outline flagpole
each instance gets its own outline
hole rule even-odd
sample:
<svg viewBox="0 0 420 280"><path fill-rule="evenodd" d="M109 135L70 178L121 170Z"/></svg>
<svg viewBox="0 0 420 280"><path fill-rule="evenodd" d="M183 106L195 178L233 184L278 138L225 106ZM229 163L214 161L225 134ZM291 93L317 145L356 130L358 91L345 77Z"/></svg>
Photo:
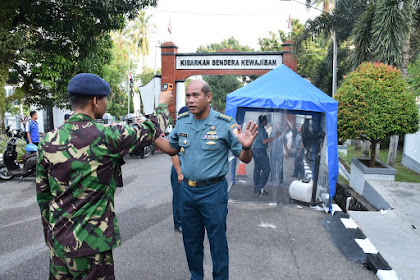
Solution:
<svg viewBox="0 0 420 280"><path fill-rule="evenodd" d="M131 83L130 74L131 76L130 63L130 53L128 50L128 68L129 72L128 79L128 107L127 120L127 122L129 117L130 111L130 97L131 93L130 89Z"/></svg>

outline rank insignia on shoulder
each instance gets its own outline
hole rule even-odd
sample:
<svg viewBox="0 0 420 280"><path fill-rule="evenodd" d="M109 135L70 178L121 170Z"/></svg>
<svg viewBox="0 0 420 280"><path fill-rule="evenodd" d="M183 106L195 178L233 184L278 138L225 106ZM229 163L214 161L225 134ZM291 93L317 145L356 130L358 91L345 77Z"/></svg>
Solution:
<svg viewBox="0 0 420 280"><path fill-rule="evenodd" d="M178 119L188 116L190 112L188 111L183 113L179 115L178 114Z"/></svg>
<svg viewBox="0 0 420 280"><path fill-rule="evenodd" d="M216 117L218 117L227 121L229 121L233 118L226 115L222 114L221 114Z"/></svg>

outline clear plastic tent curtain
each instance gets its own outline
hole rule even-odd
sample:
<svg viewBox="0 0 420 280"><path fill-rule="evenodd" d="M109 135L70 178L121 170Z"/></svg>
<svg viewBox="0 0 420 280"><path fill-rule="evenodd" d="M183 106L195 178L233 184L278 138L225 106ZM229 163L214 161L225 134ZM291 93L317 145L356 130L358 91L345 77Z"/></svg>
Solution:
<svg viewBox="0 0 420 280"><path fill-rule="evenodd" d="M232 156L228 178L229 183L229 198L233 201L262 202L274 205L287 203L293 199L309 202L315 202L328 209L330 205L328 185L328 171L326 155L326 139L325 114L317 112L309 112L293 110L246 108L238 108L237 122L244 125L250 120L258 123L259 116L267 116L267 123L264 128L270 141L265 149L258 149L259 156L254 150L253 160L249 164L245 164ZM292 194L295 198L290 196L290 186L296 186L297 194ZM256 191L256 186L263 186L264 192ZM262 162L268 158L268 164Z"/></svg>
<svg viewBox="0 0 420 280"><path fill-rule="evenodd" d="M337 128L338 102L317 88L283 64L243 87L227 95L225 114L235 118L239 124L243 123L246 114L258 111L265 114L278 113L287 113L287 121L290 115L296 115L297 124L299 124L299 117L303 116L311 128L308 139L309 154L304 161L305 168L316 172L312 174L316 177L316 191L329 189L325 195L315 194L327 202L324 207L331 206L331 200L334 195L338 173ZM283 160L283 170L286 177L286 169L288 173L292 167L289 158ZM304 187L309 185L295 184L292 186ZM252 113L254 120L259 117ZM273 121L278 117L273 116ZM232 175L237 170L232 170ZM290 129L296 129L296 125ZM241 172L244 166L241 165ZM267 129L271 128L267 124ZM304 148L308 154L308 149ZM246 168L251 168L249 164ZM232 182L236 182L234 177Z"/></svg>

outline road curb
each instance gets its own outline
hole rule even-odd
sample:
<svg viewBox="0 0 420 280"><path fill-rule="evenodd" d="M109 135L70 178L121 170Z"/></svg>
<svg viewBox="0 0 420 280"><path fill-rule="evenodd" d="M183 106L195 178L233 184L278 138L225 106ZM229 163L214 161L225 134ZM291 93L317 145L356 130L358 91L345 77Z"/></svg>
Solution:
<svg viewBox="0 0 420 280"><path fill-rule="evenodd" d="M338 217L344 226L351 234L356 242L365 254L367 260L363 264L370 270L374 271L379 280L400 280L396 273L382 256L380 253L370 241L349 214L343 212L341 208L337 204L333 204L332 207L333 211L333 215Z"/></svg>

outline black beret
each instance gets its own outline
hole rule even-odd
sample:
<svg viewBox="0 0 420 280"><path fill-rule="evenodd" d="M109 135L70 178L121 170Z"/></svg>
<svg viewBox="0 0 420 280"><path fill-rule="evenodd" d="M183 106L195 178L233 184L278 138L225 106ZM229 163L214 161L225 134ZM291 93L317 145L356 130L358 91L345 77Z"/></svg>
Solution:
<svg viewBox="0 0 420 280"><path fill-rule="evenodd" d="M182 109L181 107L179 111L178 114L179 115L183 113L190 111L189 110L187 106L183 106Z"/></svg>
<svg viewBox="0 0 420 280"><path fill-rule="evenodd" d="M105 96L110 95L111 91L109 83L97 75L89 73L82 73L74 76L70 81L68 85L68 89L67 90L70 95L89 96Z"/></svg>

